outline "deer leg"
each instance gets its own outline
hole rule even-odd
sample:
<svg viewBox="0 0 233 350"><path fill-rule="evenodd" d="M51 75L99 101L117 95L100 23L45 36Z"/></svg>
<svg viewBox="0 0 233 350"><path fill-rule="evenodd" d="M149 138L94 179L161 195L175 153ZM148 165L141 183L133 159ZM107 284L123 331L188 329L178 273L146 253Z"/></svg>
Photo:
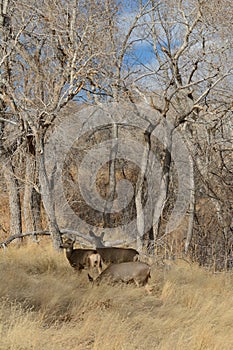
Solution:
<svg viewBox="0 0 233 350"><path fill-rule="evenodd" d="M147 282L145 285L146 286L144 286L149 295L151 295L153 290L153 289L151 286L150 288Z"/></svg>

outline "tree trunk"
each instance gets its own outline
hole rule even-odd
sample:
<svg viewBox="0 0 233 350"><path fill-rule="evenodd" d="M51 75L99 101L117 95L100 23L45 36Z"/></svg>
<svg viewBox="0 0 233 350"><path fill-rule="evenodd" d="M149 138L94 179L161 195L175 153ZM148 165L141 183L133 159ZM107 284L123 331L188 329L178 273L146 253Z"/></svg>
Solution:
<svg viewBox="0 0 233 350"><path fill-rule="evenodd" d="M18 182L15 176L14 171L12 164L8 162L8 163L3 166L4 174L8 191L9 198L10 216L10 233L11 235L21 233L22 231L21 209L20 202L20 198L19 187Z"/></svg>
<svg viewBox="0 0 233 350"><path fill-rule="evenodd" d="M41 138L37 138L36 153L39 166L39 181L41 192L42 199L45 211L47 215L48 224L51 235L53 241L53 245L56 250L60 250L60 245L61 247L62 241L61 234L57 223L55 211L55 203L53 187L53 177L49 180L45 165L44 146L42 136ZM39 139L39 143L38 140Z"/></svg>
<svg viewBox="0 0 233 350"><path fill-rule="evenodd" d="M143 185L146 172L147 168L149 151L149 144L147 143L144 148L144 153L142 157L141 170L138 179L136 187L135 201L137 220L137 250L142 253L143 244L143 240L145 228L145 221L143 207L142 199L143 195Z"/></svg>
<svg viewBox="0 0 233 350"><path fill-rule="evenodd" d="M27 153L26 159L25 178L24 197L23 201L24 211L24 219L26 232L42 231L41 212L41 196L35 188L37 176L36 172L36 168L35 159L33 155ZM35 236L34 238L36 238L36 234Z"/></svg>
<svg viewBox="0 0 233 350"><path fill-rule="evenodd" d="M137 221L137 229L138 233L137 238L137 248L139 252L142 252L143 241L145 236L145 217L143 209L143 205L142 201L143 197L143 190L144 180L146 177L146 175L148 168L149 155L151 150L151 135L154 130L156 126L157 125L151 124L150 123L144 133L145 142L144 149L144 153L142 157L141 168L140 175L139 175L136 187L135 203L136 207ZM154 218L151 218L151 223L153 219ZM146 244L148 247L148 242Z"/></svg>
<svg viewBox="0 0 233 350"><path fill-rule="evenodd" d="M192 239L194 222L195 208L195 187L194 176L193 161L191 153L189 156L190 168L191 169L190 176L190 186L191 184L190 193L190 199L189 214L189 218L188 229L185 244L184 250L186 255L188 252L189 246Z"/></svg>
<svg viewBox="0 0 233 350"><path fill-rule="evenodd" d="M104 221L104 227L109 227L110 223L111 213L110 211L112 207L116 192L116 160L118 148L118 125L114 122L113 127L112 147L111 149L109 163L109 191L108 195L106 199L106 204L104 209L104 213L103 217Z"/></svg>
<svg viewBox="0 0 233 350"><path fill-rule="evenodd" d="M160 183L161 183L160 188L160 193L156 202L155 208L154 211L153 228L154 238L155 243L156 243L156 239L159 237L161 224L161 219L163 215L164 208L166 204L168 193L169 185L170 173L171 163L172 141L172 132L174 131L167 128L165 128L165 155L162 167L162 175Z"/></svg>
<svg viewBox="0 0 233 350"><path fill-rule="evenodd" d="M28 154L26 156L25 180L24 195L23 201L24 213L24 218L25 228L26 232L35 231L35 227L33 223L33 209L32 198L33 184L35 169L35 164L33 158L32 160L32 155Z"/></svg>
<svg viewBox="0 0 233 350"><path fill-rule="evenodd" d="M33 188L32 193L32 204L33 222L33 227L35 227L35 231L42 231L43 229L42 222L41 205L42 205L41 200L41 194L36 191L35 188Z"/></svg>

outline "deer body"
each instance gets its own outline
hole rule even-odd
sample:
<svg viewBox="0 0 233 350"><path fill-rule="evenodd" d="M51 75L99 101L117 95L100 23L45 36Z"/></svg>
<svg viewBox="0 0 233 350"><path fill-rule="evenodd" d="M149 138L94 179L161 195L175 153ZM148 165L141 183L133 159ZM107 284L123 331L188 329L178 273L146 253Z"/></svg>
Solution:
<svg viewBox="0 0 233 350"><path fill-rule="evenodd" d="M130 262L137 261L139 253L134 249L130 248L108 247L102 247L100 248L96 248L97 253L100 254L101 257L104 263L108 264L113 263L117 263Z"/></svg>
<svg viewBox="0 0 233 350"><path fill-rule="evenodd" d="M88 275L90 281L93 281L98 284L103 281L115 283L119 282L128 283L133 282L139 287L144 285L148 293L151 293L151 290L148 285L148 280L151 276L150 275L150 266L144 263L140 262L123 262L125 263L113 264L108 266L94 281L92 277Z"/></svg>

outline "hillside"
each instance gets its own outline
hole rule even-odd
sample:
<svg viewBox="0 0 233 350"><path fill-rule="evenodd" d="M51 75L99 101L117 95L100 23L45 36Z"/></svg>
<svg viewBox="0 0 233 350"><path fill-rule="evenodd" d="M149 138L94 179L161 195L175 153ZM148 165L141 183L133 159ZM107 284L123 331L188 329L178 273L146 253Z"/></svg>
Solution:
<svg viewBox="0 0 233 350"><path fill-rule="evenodd" d="M137 288L133 285L111 286L103 285L94 287L88 282L86 270L79 276L72 270L63 254L56 253L44 239L39 245L31 244L18 248L11 246L6 251L0 250L0 331L1 335L0 350L30 350L51 350L55 349L78 350L92 349L97 350L136 350L150 349L167 350L173 349L180 350L186 349L193 350L228 350L233 348L232 319L233 301L232 297L233 279L232 273L213 274L194 265L190 265L182 260L178 260L168 270L155 265L152 268L152 277L150 283L154 289L152 295L148 296L143 288Z"/></svg>

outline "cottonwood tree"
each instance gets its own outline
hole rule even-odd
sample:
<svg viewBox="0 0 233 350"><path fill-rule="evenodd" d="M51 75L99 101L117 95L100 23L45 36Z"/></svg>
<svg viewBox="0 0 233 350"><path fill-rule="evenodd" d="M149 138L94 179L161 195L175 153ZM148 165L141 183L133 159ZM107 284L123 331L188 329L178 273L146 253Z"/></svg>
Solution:
<svg viewBox="0 0 233 350"><path fill-rule="evenodd" d="M218 2L218 15L210 3L194 0L139 1L121 2L89 2L67 1L65 7L64 2L56 0L39 2L31 1L11 2L10 45L4 60L9 66L3 65L5 77L1 99L8 109L15 117L10 119L22 128L19 139L35 162L35 174L38 173L37 190L42 194L44 206L48 216L52 235L58 247L60 236L54 209L53 191L46 173L44 147L46 140L54 126L59 112L67 103L80 97L90 103L98 103L106 100L113 100L119 103L129 101L132 107L143 102L154 111L155 119L147 121L147 127L143 132L145 150L136 186L135 199L139 237L143 237L145 226L143 211L143 203L145 196L145 178L148 173L147 162L152 143L159 151L162 174L160 180L160 191L151 221L150 238L156 242L169 231L163 225L168 218L169 209L175 200L174 169L173 153L175 132L179 132L189 150L190 184L191 185L188 232L185 247L187 253L191 241L194 226L195 202L199 198L200 188L214 203L221 222L229 222L229 218L230 204L225 198L230 195L229 180L231 174L229 150L231 146L230 119L232 104L232 66L230 57L232 53L232 39L229 15L232 4L227 0ZM108 197L110 204L116 192L116 163L112 154L109 164L109 177L110 189ZM153 144L153 132L165 125L164 144ZM112 138L118 137L119 129L116 123L112 126ZM229 235L229 223L223 230ZM224 191L215 189L224 186ZM118 150L113 148L116 158ZM137 243L141 249L143 241Z"/></svg>
<svg viewBox="0 0 233 350"><path fill-rule="evenodd" d="M88 82L88 78L93 80L98 71L111 56L111 50L108 46L109 15L112 16L108 4L106 7L104 3L71 1L64 2L56 0L52 1L23 1L19 3L15 1L9 1L8 11L11 15L9 24L10 38L2 41L2 45L10 44L11 49L5 55L2 71L3 78L1 99L10 113L12 113L21 132L17 140L24 145L26 151L26 179L32 178L33 186L26 185L25 202L30 196L31 188L35 187L34 177L38 173L38 185L42 198L44 207L47 214L49 227L56 248L60 246L61 239L54 209L54 201L51 180L47 175L45 164L45 155L44 150L46 139L54 124L60 110L70 101L78 95ZM36 166L31 165L35 162Z"/></svg>
<svg viewBox="0 0 233 350"><path fill-rule="evenodd" d="M226 123L225 131L228 135L224 135L222 139L225 149L225 154L229 159L229 132L230 128L229 119L231 112L231 94L230 79L232 79L232 65L230 59L232 52L232 45L226 36L222 37L218 34L219 26L208 22L201 2L197 1L185 2L179 1L169 1L158 7L156 12L152 12L152 21L153 25L150 45L153 46L157 61L154 68L148 65L143 75L137 77L135 87L142 96L147 99L148 103L162 114L163 118L172 118L174 128L181 132L189 148L191 157L189 161L194 162L200 172L207 168L206 159L197 156L196 147L200 133L203 137L203 129L206 130L206 137L212 133L216 120ZM164 173L164 191L162 195L161 212L168 196L169 182L171 168L172 130L168 144L171 148L167 147L163 165ZM160 85L163 92L158 100L157 91L145 91L143 85L138 82L145 80L147 76L156 78L156 84ZM194 197L191 197L190 223L185 248L187 252L192 233L194 214ZM203 176L210 187L214 186L208 170ZM224 203L216 197L216 206ZM155 237L158 228L156 226ZM214 138L216 143L216 133Z"/></svg>
<svg viewBox="0 0 233 350"><path fill-rule="evenodd" d="M9 205L11 214L10 219L10 231L12 235L15 232L21 232L22 228L21 211L19 191L19 183L17 178L15 175L15 166L13 160L13 155L17 147L16 143L13 141L8 143L8 146L4 145L4 131L6 127L15 128L17 127L17 122L9 107L12 101L7 101L3 98L5 87L5 81L9 79L9 58L15 44L16 43L12 40L9 7L9 0L2 0L0 4L0 38L1 42L0 65L1 72L0 77L0 148L1 166L5 179L9 195Z"/></svg>
<svg viewBox="0 0 233 350"><path fill-rule="evenodd" d="M161 124L165 122L170 123L171 127L167 129L164 151L164 156L161 162L162 170L160 193L157 203L155 216L160 212L160 220L153 223L153 233L152 237L156 240L161 230L161 223L165 208L168 203L168 199L171 194L171 180L173 166L172 153L174 132L178 130L182 136L189 150L189 157L190 169L196 168L201 174L207 186L216 187L219 182L215 175L215 186L206 164L206 159L201 157L196 158L200 134L204 138L211 133L216 143L216 136L221 134L221 125L225 123L225 131L219 151L219 158L226 159L229 163L230 134L230 118L232 107L232 37L226 27L230 27L230 21L229 14L233 7L229 1L218 2L218 10L209 15L209 11L212 5L198 0L183 1L173 0L159 2L155 1L142 2L131 1L129 7L125 5L117 22L125 25L119 34L112 34L112 45L116 47L115 63L116 69L112 75L110 95L127 97L131 102L145 101L158 115L157 121ZM190 200L188 233L186 239L185 249L187 253L192 236L194 220L195 198L195 176L190 181ZM135 196L138 220L138 229L141 235L144 230L143 215L142 211L143 181L139 179L137 195ZM147 149L142 160L142 179L146 172L146 164L151 142L151 135L158 125L151 123L145 131L145 141ZM214 147L211 141L212 167L216 166L213 161L214 155ZM216 197L214 200L217 207L225 204ZM221 167L230 174L230 169L226 170L226 164L221 163ZM221 222L225 221L222 216Z"/></svg>

